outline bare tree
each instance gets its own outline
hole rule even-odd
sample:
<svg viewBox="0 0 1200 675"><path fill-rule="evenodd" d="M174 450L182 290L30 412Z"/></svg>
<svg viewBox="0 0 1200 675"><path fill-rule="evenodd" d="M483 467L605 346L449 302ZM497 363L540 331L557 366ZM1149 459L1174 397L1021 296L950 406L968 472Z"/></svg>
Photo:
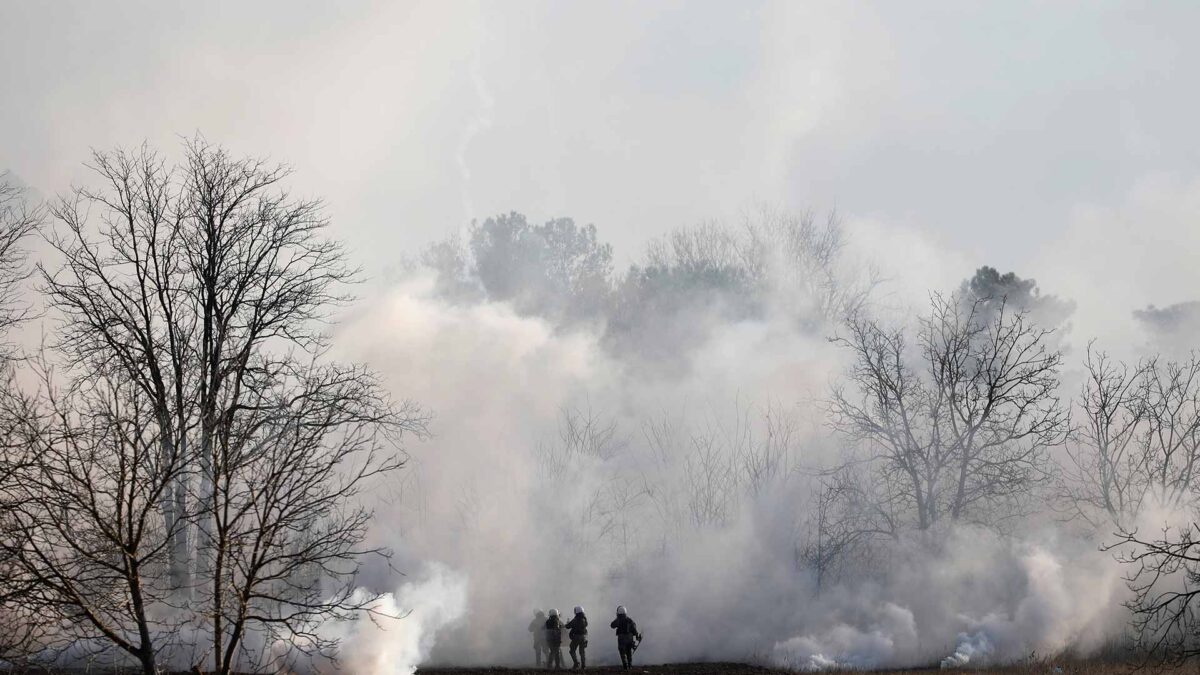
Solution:
<svg viewBox="0 0 1200 675"><path fill-rule="evenodd" d="M564 538L583 552L589 552L592 547L607 544L616 555L613 564L619 567L627 560L636 528L633 513L645 494L643 486L622 471L622 458L630 440L620 432L617 422L588 405L579 407L563 406L559 413L557 430L554 440L538 444L536 457L539 476L551 495L556 489L558 482L565 479L584 488L561 509L551 509L564 526Z"/></svg>
<svg viewBox="0 0 1200 675"><path fill-rule="evenodd" d="M414 404L390 402L368 369L328 362L323 325L331 309L348 299L343 288L356 277L338 244L321 236L326 224L319 202L293 199L280 187L290 170L253 159L237 159L199 139L185 144L183 165L170 168L151 150L94 154L92 166L101 181L98 189L78 189L52 208L62 230L50 240L65 261L60 269L41 273L47 294L63 321L54 347L73 382L100 373L119 383L122 411L157 444L158 462L179 469L168 474L170 484L152 492L168 543L161 549L166 563L153 566L153 587L171 589L171 602L201 618L201 666L223 673L262 665L252 655L276 637L311 637L311 626L320 619L346 616L369 607L375 598L348 591L359 559L373 551L360 549L370 514L356 499L369 481L403 464L396 438L403 433L424 434L425 416ZM323 650L320 640L296 639L297 648Z"/></svg>
<svg viewBox="0 0 1200 675"><path fill-rule="evenodd" d="M685 452L684 422L673 415L665 413L656 417L650 417L642 423L642 437L651 459L651 464L656 474L668 474L675 470L676 463ZM663 524L663 532L674 532L683 527L685 520L682 495L678 485L671 481L655 480L648 476L643 479L645 492L654 508L658 518Z"/></svg>
<svg viewBox="0 0 1200 675"><path fill-rule="evenodd" d="M832 211L820 222L812 212L792 213L760 207L757 211L744 217L742 226L746 236L743 258L751 260L757 275L798 306L793 308L811 323L823 322L835 324L864 310L872 294L883 280L875 266L855 263L847 255L847 238L838 214Z"/></svg>
<svg viewBox="0 0 1200 675"><path fill-rule="evenodd" d="M1046 478L1047 449L1062 442L1067 429L1067 413L1055 394L1062 354L1045 346L1048 332L1028 323L1024 314L1001 310L989 317L981 316L979 301L961 303L957 297L933 296L930 314L920 320L915 347L910 348L903 330L887 330L877 322L857 315L848 321L847 334L834 340L853 352L853 362L845 382L835 387L830 405L833 429L858 445L860 454L851 461L865 465L876 477L870 482L884 491L876 496L885 511L904 513L904 524L924 531L947 519L994 522L1019 508L1019 499Z"/></svg>
<svg viewBox="0 0 1200 675"><path fill-rule="evenodd" d="M410 405L397 411L369 373L361 367L308 365L245 384L241 405L254 413L237 415L229 426L221 426L211 463L213 479L212 514L204 531L208 544L200 550L210 556L211 591L200 595L206 600L212 624L215 672L227 673L268 667L263 647L280 640L326 656L337 647L313 629L326 620L349 619L373 606L378 595L356 591L355 577L365 555L387 555L387 550L362 547L372 515L358 498L371 481L402 466L404 460L393 450L399 432L423 433L424 418Z"/></svg>
<svg viewBox="0 0 1200 675"><path fill-rule="evenodd" d="M181 624L166 601L172 590L166 570L172 530L185 524L164 519L159 504L187 468L178 455L164 452L150 401L119 372L95 372L59 390L44 363L40 369L43 386L33 397L11 392L5 398L5 423L23 450L24 460L1 490L7 503L6 530L0 548L27 591L21 600L32 610L30 630L42 629L43 647L103 653L113 646L135 659L146 675L157 672L160 644Z"/></svg>
<svg viewBox="0 0 1200 675"><path fill-rule="evenodd" d="M32 580L22 572L19 559L10 553L10 543L18 538L19 525L16 512L22 504L20 496L11 489L29 467L32 457L28 448L21 444L19 435L12 432L10 423L4 437L4 444L0 451L0 660L17 663L27 657L46 627L45 623L35 619L36 613L29 602L35 590Z"/></svg>
<svg viewBox="0 0 1200 675"><path fill-rule="evenodd" d="M776 405L754 406L737 401L731 416L713 411L691 421L669 414L647 418L642 425L642 443L635 445L621 434L615 421L588 408L562 408L555 440L537 446L539 474L552 495L560 480L575 486L567 503L547 510L548 516L564 527L563 539L585 551L607 550L618 574L639 546L645 546L643 516L659 520L661 543L690 531L725 527L737 517L739 509L758 501L766 505L780 487L789 485L798 456L797 423L788 411Z"/></svg>
<svg viewBox="0 0 1200 675"><path fill-rule="evenodd" d="M1135 525L1151 506L1164 510L1166 521L1193 520L1200 495L1200 359L1194 354L1182 361L1167 361L1155 356L1129 366L1089 347L1085 364L1088 377L1077 403L1084 422L1075 430L1067 449L1062 486L1069 512L1099 531L1115 531L1115 538L1104 547L1126 565L1125 581L1134 596L1125 604L1132 611L1135 636L1149 658L1179 663L1200 656L1200 623L1195 600L1200 596L1200 540L1196 522L1183 526L1164 525L1155 535L1143 535Z"/></svg>
<svg viewBox="0 0 1200 675"><path fill-rule="evenodd" d="M1145 483L1167 507L1176 508L1195 505L1200 476L1200 361L1194 353L1188 360L1179 362L1153 359L1143 364L1141 382L1142 413L1144 428L1138 438L1141 457L1139 471Z"/></svg>
<svg viewBox="0 0 1200 675"><path fill-rule="evenodd" d="M557 437L553 442L539 444L537 448L537 458L539 470L543 478L552 480L561 478L576 457L587 457L603 462L613 459L628 446L628 439L620 435L615 420L609 419L589 406L585 408L564 406L559 410Z"/></svg>
<svg viewBox="0 0 1200 675"><path fill-rule="evenodd" d="M736 401L731 416L712 411L703 422L690 432L682 463L682 491L692 526L699 527L727 524L744 500L757 498L786 483L797 463L799 454L796 439L797 431L795 419L779 406L771 403L759 407Z"/></svg>
<svg viewBox="0 0 1200 675"><path fill-rule="evenodd" d="M85 377L92 372L117 373L131 387L136 387L153 413L162 454L186 464L193 449L187 444L196 425L199 373L189 367L199 327L198 317L190 311L196 288L184 265L184 240L188 230L176 206L179 198L173 175L153 152L144 146L136 153L93 154L91 167L99 179L99 189L81 188L55 202L50 211L61 228L48 234L49 242L64 260L60 269L40 268L45 294L61 318L56 340L52 345L72 377ZM190 587L190 528L178 524L189 520L188 487L181 477L161 494L159 506L174 538L167 552L171 585L180 590Z"/></svg>
<svg viewBox="0 0 1200 675"><path fill-rule="evenodd" d="M739 233L716 222L707 222L696 226L675 229L663 238L652 240L647 247L645 262L646 266L667 269L677 269L689 272L705 272L716 269L737 269L746 270L748 276L753 277L753 272L759 262L748 247L740 240Z"/></svg>
<svg viewBox="0 0 1200 675"><path fill-rule="evenodd" d="M649 268L676 270L694 276L709 276L724 270L727 285L742 284L749 295L774 294L793 305L790 309L810 323L837 322L862 310L881 280L877 270L869 265L857 265L848 258L846 236L838 215L832 212L821 222L812 212L794 213L762 206L744 213L737 226L731 227L715 221L675 230L664 238L653 241L648 247L645 265Z"/></svg>
<svg viewBox="0 0 1200 675"><path fill-rule="evenodd" d="M620 354L641 359L646 367L684 372L691 349L702 344L716 327L725 323L769 316L787 317L809 332L824 332L866 307L881 279L876 269L855 259L849 254L846 235L835 213L819 220L811 213L791 213L764 207L746 212L738 223L708 222L675 230L649 244L644 259L631 267L616 286L606 331L606 342Z"/></svg>
<svg viewBox="0 0 1200 675"><path fill-rule="evenodd" d="M7 173L0 173L0 334L6 333L29 314L29 307L21 301L21 285L28 277L27 250L23 247L29 236L37 230L43 221L45 215L43 206L30 204L25 189L16 184Z"/></svg>
<svg viewBox="0 0 1200 675"><path fill-rule="evenodd" d="M712 409L698 421L691 424L683 417L666 414L647 420L641 428L653 469L643 476L645 491L668 532L676 532L685 526L693 528L719 527L728 523L743 504L768 495L789 482L798 464L799 454L797 421L776 403L760 407L736 401L731 416Z"/></svg>
<svg viewBox="0 0 1200 675"><path fill-rule="evenodd" d="M862 466L848 465L821 477L812 495L812 506L807 510L808 522L802 523L802 538L796 544L796 560L798 565L814 573L817 593L840 579L847 570L869 566L875 552L873 543L877 538L894 539L900 534L899 514L889 508L893 505L876 498L887 491L868 482L880 475L866 470Z"/></svg>
<svg viewBox="0 0 1200 675"><path fill-rule="evenodd" d="M690 450L683 460L683 492L690 524L697 528L725 525L732 517L737 507L739 498L737 467L736 458L720 443L717 435L710 430L700 433L693 433L690 437Z"/></svg>
<svg viewBox="0 0 1200 675"><path fill-rule="evenodd" d="M740 484L746 492L752 495L762 494L778 483L789 478L799 461L799 429L795 418L777 404L767 404L756 426L750 418L748 413L738 418L743 431L737 435L740 441L735 446Z"/></svg>
<svg viewBox="0 0 1200 675"><path fill-rule="evenodd" d="M1107 546L1106 550L1117 551L1117 559L1127 566L1125 580L1134 597L1125 604L1133 614L1132 624L1137 642L1149 659L1179 664L1200 656L1200 615L1197 611L1196 602L1200 594L1200 527L1194 523L1180 528L1164 527L1158 536L1146 537L1133 530L1122 531L1115 542Z"/></svg>
<svg viewBox="0 0 1200 675"><path fill-rule="evenodd" d="M1193 355L1184 361L1166 361L1158 357L1145 359L1131 367L1089 347L1084 366L1089 375L1077 402L1082 421L1068 442L1061 486L1071 513L1099 529L1109 525L1126 530L1150 500L1169 509L1192 509L1200 496L1200 359Z"/></svg>
<svg viewBox="0 0 1200 675"><path fill-rule="evenodd" d="M29 315L29 306L19 300L21 283L28 278L27 253L23 244L42 222L44 211L41 207L30 204L26 192L6 173L0 173L0 336L6 336L12 328ZM30 620L30 609L24 600L31 590L26 579L0 545L0 659L12 661L21 656L37 634L39 626ZM30 456L7 425L0 439L0 486L8 486L17 480L17 474L26 468ZM0 488L0 537L6 537L12 526L11 510L21 504ZM0 388L7 392L12 387L11 347L6 345L0 352Z"/></svg>
<svg viewBox="0 0 1200 675"><path fill-rule="evenodd" d="M1097 351L1089 343L1084 364L1087 375L1076 404L1080 420L1066 443L1060 482L1070 515L1080 517L1097 529L1111 523L1123 527L1127 518L1138 511L1146 493L1137 483L1137 466L1140 461L1137 438L1144 419L1143 388L1144 367L1129 368L1126 364L1113 361L1106 353Z"/></svg>

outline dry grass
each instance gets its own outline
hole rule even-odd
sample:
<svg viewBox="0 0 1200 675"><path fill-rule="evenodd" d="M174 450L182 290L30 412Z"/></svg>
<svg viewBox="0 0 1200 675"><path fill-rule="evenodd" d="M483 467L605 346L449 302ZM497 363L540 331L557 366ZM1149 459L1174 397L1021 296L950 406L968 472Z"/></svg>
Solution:
<svg viewBox="0 0 1200 675"><path fill-rule="evenodd" d="M1200 675L1200 663L1179 667L1146 666L1139 668L1128 664L1100 661L1048 661L1027 664L985 668L976 667L939 669L935 667L898 670L858 671L834 671L851 675L866 675L870 673L908 675L970 675L1137 675L1157 673L1169 673L1173 675ZM727 663L689 663L636 666L630 675L778 675L787 672L743 664ZM547 670L515 668L420 668L417 675L547 675ZM627 672L614 667L589 668L587 672L599 675L613 675ZM563 675L568 675L569 671L557 671Z"/></svg>
<svg viewBox="0 0 1200 675"><path fill-rule="evenodd" d="M883 671L844 671L861 675L868 673L887 673L909 675L946 675L950 674L967 675L975 674L986 675L1145 675L1161 673L1176 675L1200 675L1200 664L1192 664L1181 666L1144 665L1140 666L1122 663L1095 661L1070 661L1062 662L1048 661L1039 663L979 668L924 668Z"/></svg>

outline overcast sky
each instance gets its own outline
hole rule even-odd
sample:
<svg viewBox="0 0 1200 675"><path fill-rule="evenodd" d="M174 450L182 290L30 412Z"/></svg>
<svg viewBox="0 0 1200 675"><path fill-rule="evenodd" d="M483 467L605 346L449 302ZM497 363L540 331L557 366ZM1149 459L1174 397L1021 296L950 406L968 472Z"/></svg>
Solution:
<svg viewBox="0 0 1200 675"><path fill-rule="evenodd" d="M838 209L867 248L899 256L921 282L936 286L986 263L1038 278L1047 291L1079 296L1097 284L1124 287L1120 308L1193 299L1200 205L1200 88L1198 84L1200 3L760 2L259 2L39 2L0 0L0 165L46 196L81 180L88 149L149 142L173 151L178 136L198 132L239 152L268 156L295 165L297 191L326 198L336 226L360 263L377 277L400 257L474 219L508 210L594 222L626 261L649 236L708 218L728 217L759 201L799 208Z"/></svg>

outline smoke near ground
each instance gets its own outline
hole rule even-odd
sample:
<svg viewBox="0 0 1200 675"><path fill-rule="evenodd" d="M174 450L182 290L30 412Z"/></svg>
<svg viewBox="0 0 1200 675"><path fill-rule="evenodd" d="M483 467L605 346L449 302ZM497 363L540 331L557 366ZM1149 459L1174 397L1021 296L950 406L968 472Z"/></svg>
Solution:
<svg viewBox="0 0 1200 675"><path fill-rule="evenodd" d="M536 609L585 607L592 619L592 662L615 662L615 642L605 627L616 604L625 604L647 635L639 661L752 660L798 669L1006 663L1036 655L1087 655L1126 638L1128 591L1113 552L1100 550L1111 532L1081 527L1058 512L1053 479L1019 495L1020 516L992 524L962 520L848 549L839 557L815 558L822 480L854 449L828 427L828 394L850 366L850 354L826 338L839 334L839 322L815 311L818 291L773 281L790 273L815 274L791 258L769 263L753 287L753 302L736 304L733 293L705 291L708 303L690 304L686 283L711 282L713 270L677 283L679 302L654 308L663 319L657 329L614 335L613 321L563 315L536 293L496 302L482 289L448 294L445 271L417 265L405 282L367 303L339 329L336 343L350 358L371 362L397 390L416 391L435 412L434 439L415 450L404 482L382 493L375 539L396 549L400 570L440 564L465 580L465 601L453 617L435 592L396 601L419 614L425 601L443 620L422 626L423 662L437 664L524 664L533 658L527 625ZM874 312L904 323L894 295L850 248L839 250L830 278L871 290ZM976 283L1016 284L1030 314L1047 323L1066 323L1074 305L991 271ZM680 234L663 249L652 246L648 266L659 277L684 267L688 235ZM660 338L683 326L689 337L663 352ZM713 231L700 258L709 261L723 245ZM1066 379L1077 379L1078 363L1070 364Z"/></svg>
<svg viewBox="0 0 1200 675"><path fill-rule="evenodd" d="M412 675L417 665L428 659L436 637L442 630L462 619L466 612L467 592L466 579L439 564L429 564L412 581L405 583L393 594L389 593L377 599L371 610L378 613L373 619L330 628L328 636L340 640L342 657L340 665L349 672L379 674ZM290 651L285 644L279 647L279 670L285 670L296 665L286 662Z"/></svg>
<svg viewBox="0 0 1200 675"><path fill-rule="evenodd" d="M0 109L0 461L0 658L12 663L158 671L411 673L418 664L529 664L532 611L585 605L593 621L592 663L615 662L606 622L623 602L645 629L641 661L730 659L803 669L913 665L969 666L1158 646L1169 657L1200 657L1200 398L1197 138L1196 6L1038 8L949 6L663 3L341 3L335 8L265 0L254 7L8 2L0 26L0 88L13 103ZM108 163L108 148L141 146L142 161ZM758 197L796 211L736 207ZM289 451L279 440L317 427ZM279 494L298 509L270 514Z"/></svg>
<svg viewBox="0 0 1200 675"><path fill-rule="evenodd" d="M111 643L136 623L141 640L168 640L159 651L118 644L150 673L162 664L204 664L227 587L242 582L244 640L219 652L224 672L331 670L408 675L420 665L525 665L533 659L529 621L537 609L586 607L592 616L592 664L614 663L606 622L617 604L626 605L647 637L637 656L642 662L740 661L801 670L1008 663L1038 656L1083 656L1167 637L1174 655L1191 649L1188 601L1196 573L1180 560L1194 544L1186 527L1200 500L1200 359L1181 350L1192 305L1185 301L1124 314L1147 343L1078 335L1074 325L1102 326L1095 299L1054 294L1030 278L984 266L947 275L936 249L911 258L924 267L914 276L837 217L757 208L734 219L681 228L653 241L622 270L599 228L562 217L538 223L514 212L487 219L409 258L391 287L364 298L320 335L311 320L341 301L320 284L348 276L336 245L301 236L299 260L317 260L316 288L299 306L284 288L269 297L294 320L286 334L337 366L309 371L290 360L280 390L304 384L275 417L253 406L231 408L264 418L237 436L254 462L201 461L194 481L190 454L174 453L157 485L173 488L172 499L144 499L112 516L154 520L148 575L118 567L111 588L154 593L148 605L97 596L118 624L37 621L25 600L76 613L93 602L43 582L61 563L30 551L65 552L82 541L59 535L89 517L97 537L122 536L102 510L67 518L46 495L72 500L108 485L70 471L77 457L55 454L57 431L41 427L41 419L71 419L71 405L92 404L109 420L106 381L77 370L75 383L98 399L56 399L48 377L42 399L4 399L33 451L11 462L6 505L13 518L39 518L47 529L11 527L3 544L14 575L2 619L34 629L4 649L31 662L119 667L129 662ZM260 548L188 541L219 510L185 509L194 483L207 501L226 493L203 487L235 483L247 504L276 500L276 485L304 510L292 520L241 507L236 542L263 536L285 565L263 577L254 561L220 568L226 581L207 586L208 560L255 554ZM107 267L84 265L77 285L42 277L86 316L109 286L90 282ZM195 140L187 176L241 176L198 166L258 168ZM162 187L174 177L144 149L137 181ZM142 464L87 451L83 457L134 481ZM126 305L117 301L111 322L68 324L83 338L125 320ZM333 386L327 412L353 412L345 424L303 406ZM179 408L180 447L196 420L230 419ZM89 567L113 575L107 547L81 551ZM86 230L80 211L61 207L51 212L78 235ZM169 230L199 251L203 240L215 227ZM170 351L174 373L192 373L192 351ZM298 213L323 227L317 203L302 202ZM190 306L201 318L223 308L219 299ZM164 294L186 287L188 267L177 282L156 279ZM127 154L100 166L127 178ZM184 596L213 600L216 615L182 601ZM38 483L40 475L71 476L75 483ZM253 275L255 256L229 256ZM83 252L59 246L68 261L90 260ZM62 406L59 417L39 417L38 406ZM392 435L373 433L375 419L391 425ZM278 438L310 428L294 446ZM242 229L247 252L261 240ZM218 482L204 471L240 472ZM147 236L147 261L161 252ZM247 225L275 223L246 213Z"/></svg>

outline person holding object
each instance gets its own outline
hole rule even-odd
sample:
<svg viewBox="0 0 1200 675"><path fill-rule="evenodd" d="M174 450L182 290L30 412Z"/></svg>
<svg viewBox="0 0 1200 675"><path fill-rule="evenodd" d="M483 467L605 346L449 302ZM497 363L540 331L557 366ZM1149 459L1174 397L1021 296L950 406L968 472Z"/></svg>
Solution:
<svg viewBox="0 0 1200 675"><path fill-rule="evenodd" d="M574 606L574 618L566 623L565 627L569 630L569 637L570 641L569 652L573 662L573 669L586 669L586 650L588 642L587 626L588 622L582 606Z"/></svg>
<svg viewBox="0 0 1200 675"><path fill-rule="evenodd" d="M618 643L618 650L621 658L622 668L627 670L632 668L633 653L636 649L642 638L637 626L633 619L629 617L624 605L616 607L616 618L610 623L610 627L615 629Z"/></svg>
<svg viewBox="0 0 1200 675"><path fill-rule="evenodd" d="M543 663L543 657L546 651L546 640L545 613L541 610L537 610L535 616L529 625L528 630L532 635L533 639L533 646L535 653L535 663L538 668L542 667Z"/></svg>
<svg viewBox="0 0 1200 675"><path fill-rule="evenodd" d="M560 619L558 609L549 609L549 616L545 622L545 637L548 654L546 668L562 669L562 652L561 648L563 624Z"/></svg>

